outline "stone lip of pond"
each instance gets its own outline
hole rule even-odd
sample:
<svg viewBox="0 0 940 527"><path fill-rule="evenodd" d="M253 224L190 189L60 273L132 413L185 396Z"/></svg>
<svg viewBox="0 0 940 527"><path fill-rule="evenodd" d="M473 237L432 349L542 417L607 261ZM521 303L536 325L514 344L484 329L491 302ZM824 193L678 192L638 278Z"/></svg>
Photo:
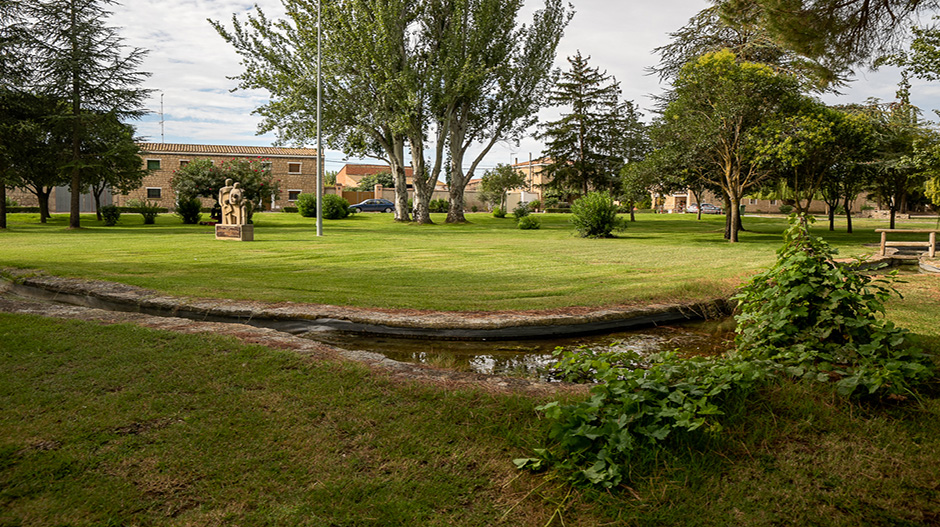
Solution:
<svg viewBox="0 0 940 527"><path fill-rule="evenodd" d="M38 275L33 271L5 269L4 274L11 277L0 288L21 296L102 309L195 319L204 321L235 322L297 334L324 331L340 331L389 336L465 340L488 340L546 338L622 330L676 322L719 318L730 313L730 302L724 299L684 304L657 304L642 306L619 306L600 308L573 308L565 310L494 312L452 312L372 309L286 302L268 303L241 300L197 299L175 297L125 284Z"/></svg>

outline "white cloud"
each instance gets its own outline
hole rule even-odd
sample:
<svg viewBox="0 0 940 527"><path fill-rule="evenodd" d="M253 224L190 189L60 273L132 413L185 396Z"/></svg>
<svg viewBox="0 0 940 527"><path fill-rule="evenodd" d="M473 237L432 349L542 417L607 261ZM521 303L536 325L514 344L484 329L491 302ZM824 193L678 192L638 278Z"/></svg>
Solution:
<svg viewBox="0 0 940 527"><path fill-rule="evenodd" d="M265 101L266 94L260 91L230 92L238 83L230 78L243 72L238 55L213 29L206 19L217 20L230 27L234 12L243 20L257 2L270 18L282 16L283 8L279 0L125 0L125 4L116 6L108 24L120 27L128 45L151 50L141 69L153 73L144 86L158 90L146 105L153 111L159 111L161 91L165 102L164 116L167 142L222 144L269 145L275 137L255 135L259 119L251 112ZM591 65L605 69L620 81L624 96L646 110L653 105L649 95L663 91L657 77L648 75L645 69L657 61L652 48L668 43L668 34L682 26L701 9L710 4L705 0L617 1L606 0L577 0L575 15L560 45L556 66L567 68L567 57L579 51L591 57ZM871 96L892 100L899 76L896 71L887 70L878 73L863 72L843 97L826 97L827 102L860 102ZM498 145L488 156L483 169L514 160L540 156L541 143L528 137L519 146ZM928 116L940 98L940 87L915 80L912 97ZM138 133L154 141L160 141L159 117L154 113L138 124ZM537 0L526 0L525 20L539 4ZM341 153L329 152L329 162L340 162Z"/></svg>

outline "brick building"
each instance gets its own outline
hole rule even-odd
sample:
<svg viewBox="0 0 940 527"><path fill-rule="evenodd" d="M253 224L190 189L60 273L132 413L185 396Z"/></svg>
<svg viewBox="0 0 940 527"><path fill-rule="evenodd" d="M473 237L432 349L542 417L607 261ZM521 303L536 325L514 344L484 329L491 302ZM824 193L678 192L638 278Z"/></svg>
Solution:
<svg viewBox="0 0 940 527"><path fill-rule="evenodd" d="M142 163L153 172L144 179L142 187L124 196L114 196L114 204L121 206L131 199L146 199L157 202L163 207L174 208L176 196L169 182L175 171L190 162L200 159L210 159L215 165L233 159L260 159L270 164L273 177L280 181L280 198L273 203L274 210L293 204L300 193L316 193L316 168L317 158L316 149L271 147L141 143Z"/></svg>
<svg viewBox="0 0 940 527"><path fill-rule="evenodd" d="M170 209L175 208L176 195L170 184L175 171L189 162L201 159L210 159L215 165L235 158L246 159L262 159L271 165L272 175L280 181L280 198L274 202L274 210L293 204L300 193L315 193L317 155L315 149L296 148L149 143L140 143L142 165L152 171L144 178L141 187L124 195L111 195L107 193L103 196L102 205L111 204L123 206L132 199L148 200ZM57 187L50 197L50 213L67 213L70 206L70 193L68 187ZM20 190L11 190L8 195L23 206L37 206L36 199L31 193ZM83 196L81 202L81 212L94 212L94 203L90 196ZM202 201L207 208L215 202L207 198Z"/></svg>
<svg viewBox="0 0 940 527"><path fill-rule="evenodd" d="M337 174L336 183L346 188L353 188L358 187L363 178L370 175L376 175L384 172L391 173L391 167L387 165L361 164L346 164L341 168ZM405 169L405 175L408 188L412 188L413 169L408 165Z"/></svg>

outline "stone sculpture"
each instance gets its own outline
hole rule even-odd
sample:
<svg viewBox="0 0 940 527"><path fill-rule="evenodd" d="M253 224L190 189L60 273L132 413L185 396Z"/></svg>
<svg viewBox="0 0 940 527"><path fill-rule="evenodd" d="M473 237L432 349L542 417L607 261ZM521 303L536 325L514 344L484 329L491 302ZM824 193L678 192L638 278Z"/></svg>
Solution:
<svg viewBox="0 0 940 527"><path fill-rule="evenodd" d="M244 191L238 182L233 183L232 179L226 179L225 186L220 189L218 199L221 210L221 224L216 225L216 239L237 239L243 241L253 241L253 226L247 223L247 201L244 196Z"/></svg>

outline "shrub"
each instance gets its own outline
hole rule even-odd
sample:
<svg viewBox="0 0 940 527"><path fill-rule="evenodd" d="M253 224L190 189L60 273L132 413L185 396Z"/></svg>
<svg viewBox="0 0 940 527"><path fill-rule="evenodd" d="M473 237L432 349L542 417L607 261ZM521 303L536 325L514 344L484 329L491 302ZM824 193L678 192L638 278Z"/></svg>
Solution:
<svg viewBox="0 0 940 527"><path fill-rule="evenodd" d="M101 212L102 218L106 226L112 226L116 225L120 217L121 212L118 206L112 205L106 205L101 207Z"/></svg>
<svg viewBox="0 0 940 527"><path fill-rule="evenodd" d="M790 214L793 210L793 206L785 204L779 207L779 211L783 214Z"/></svg>
<svg viewBox="0 0 940 527"><path fill-rule="evenodd" d="M559 198L555 197L546 197L544 200L546 209L551 208L558 208Z"/></svg>
<svg viewBox="0 0 940 527"><path fill-rule="evenodd" d="M6 207L18 207L19 203L9 197L5 197L5 203Z"/></svg>
<svg viewBox="0 0 940 527"><path fill-rule="evenodd" d="M444 213L448 212L449 208L449 201L445 199L439 199L435 200L429 200L429 212L436 213Z"/></svg>
<svg viewBox="0 0 940 527"><path fill-rule="evenodd" d="M182 219L183 224L198 224L201 219L201 201L196 198L191 198L187 199L181 196L177 201L175 214Z"/></svg>
<svg viewBox="0 0 940 527"><path fill-rule="evenodd" d="M282 207L282 212L289 213L295 213L299 212L299 210L297 206L284 206L286 207Z"/></svg>
<svg viewBox="0 0 940 527"><path fill-rule="evenodd" d="M572 216L571 220L580 236L595 238L610 237L615 229L622 230L627 226L618 216L618 208L609 192L591 192L573 203L571 207Z"/></svg>
<svg viewBox="0 0 940 527"><path fill-rule="evenodd" d="M314 194L302 193L298 197L295 203L296 208L302 217L316 217L316 197Z"/></svg>
<svg viewBox="0 0 940 527"><path fill-rule="evenodd" d="M499 207L497 207L493 209L493 216L496 218L505 218L506 214L506 212L502 209Z"/></svg>
<svg viewBox="0 0 940 527"><path fill-rule="evenodd" d="M520 218L519 217L518 226L519 229L528 230L540 229L541 224L539 219L534 216L528 215Z"/></svg>
<svg viewBox="0 0 940 527"><path fill-rule="evenodd" d="M537 199L536 199L529 202L528 205L529 210L534 212L535 211L539 210L541 207L541 202Z"/></svg>
<svg viewBox="0 0 940 527"><path fill-rule="evenodd" d="M783 366L788 375L825 382L837 379L839 392L846 395L882 392L903 396L915 385L929 377L931 360L905 343L907 332L884 320L884 305L894 292L887 283L833 262L834 252L826 242L809 234L808 224L813 218L794 215L785 236L785 246L779 250L777 264L757 276L732 299L740 301L736 342L739 353L746 358L769 359Z"/></svg>
<svg viewBox="0 0 940 527"><path fill-rule="evenodd" d="M146 200L129 200L127 203L127 207L133 211L142 215L144 220L144 224L154 224L156 216L163 210L157 203Z"/></svg>
<svg viewBox="0 0 940 527"><path fill-rule="evenodd" d="M349 209L350 205L348 201L340 196L333 194L327 194L322 196L323 212L322 216L326 219L342 219L347 217L350 213Z"/></svg>
<svg viewBox="0 0 940 527"><path fill-rule="evenodd" d="M476 205L472 205L471 207L471 211L475 213L476 212L478 212L478 206Z"/></svg>
<svg viewBox="0 0 940 527"><path fill-rule="evenodd" d="M531 212L527 204L521 203L515 207L513 211L513 215L517 221L523 218L528 216Z"/></svg>

